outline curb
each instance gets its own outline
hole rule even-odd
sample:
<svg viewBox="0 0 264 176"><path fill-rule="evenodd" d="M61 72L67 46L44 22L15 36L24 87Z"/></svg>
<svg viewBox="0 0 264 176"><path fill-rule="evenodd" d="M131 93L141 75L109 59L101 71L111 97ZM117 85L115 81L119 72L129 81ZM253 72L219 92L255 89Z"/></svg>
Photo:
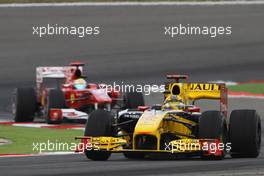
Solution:
<svg viewBox="0 0 264 176"><path fill-rule="evenodd" d="M241 82L237 82L237 84L246 84L259 83L263 83L264 85L264 80L250 80L252 81Z"/></svg>
<svg viewBox="0 0 264 176"><path fill-rule="evenodd" d="M247 98L260 99L264 99L264 94L254 93L239 91L241 92L228 91L228 96L232 98ZM249 81L243 82L239 82L235 83L238 85L245 84L264 84L264 80L253 80Z"/></svg>
<svg viewBox="0 0 264 176"><path fill-rule="evenodd" d="M246 92L235 92L229 91L228 93L228 97L233 98L247 98L260 99L264 99L264 94L258 94Z"/></svg>

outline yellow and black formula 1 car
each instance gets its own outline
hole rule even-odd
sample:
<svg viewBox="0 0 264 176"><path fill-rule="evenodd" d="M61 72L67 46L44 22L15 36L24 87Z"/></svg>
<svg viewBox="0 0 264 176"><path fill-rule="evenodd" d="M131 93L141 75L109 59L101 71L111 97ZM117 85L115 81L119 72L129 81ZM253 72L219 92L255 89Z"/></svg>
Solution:
<svg viewBox="0 0 264 176"><path fill-rule="evenodd" d="M115 116L109 112L102 110L94 111L90 116L87 122L85 130L84 137L76 137L81 140L82 148L88 159L95 160L106 160L110 157L111 153L123 153L125 157L132 159L141 159L146 157L153 153L166 153L170 155L199 156L206 159L223 159L227 153L234 157L256 157L259 155L261 140L261 122L256 110L232 110L229 121L227 115L227 89L225 84L207 83L187 83L188 76L182 75L167 75L167 78L173 80L166 84L165 88L163 104L150 107L146 106L139 106L138 109L128 109L121 111ZM201 113L199 107L195 106L195 101L201 99L214 99L219 101L219 110L206 111ZM131 104L142 104L142 99L134 99L128 101Z"/></svg>

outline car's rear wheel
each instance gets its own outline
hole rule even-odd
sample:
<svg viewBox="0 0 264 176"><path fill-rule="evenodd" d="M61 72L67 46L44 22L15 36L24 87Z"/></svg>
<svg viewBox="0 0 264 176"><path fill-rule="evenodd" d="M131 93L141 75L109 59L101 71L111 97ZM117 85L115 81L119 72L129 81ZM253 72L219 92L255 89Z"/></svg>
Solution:
<svg viewBox="0 0 264 176"><path fill-rule="evenodd" d="M256 111L257 110L233 110L230 115L229 132L230 140L232 148L231 149L231 156L234 158L243 157L247 157L254 158L258 156L260 152L261 140L261 121L259 116Z"/></svg>
<svg viewBox="0 0 264 176"><path fill-rule="evenodd" d="M135 109L139 107L137 106L144 106L145 104L144 97L142 93L136 92L128 92L124 94L123 98L124 102L124 107L122 108L127 109Z"/></svg>
<svg viewBox="0 0 264 176"><path fill-rule="evenodd" d="M227 124L221 112L217 111L205 111L207 112L203 112L200 118L199 123L199 138L202 139L218 139L225 147L228 140ZM224 158L226 153L226 149L225 149L221 151L222 154L217 156L213 154L211 155L203 155L202 153L201 158L204 159L222 159Z"/></svg>
<svg viewBox="0 0 264 176"><path fill-rule="evenodd" d="M34 88L18 88L16 89L15 90L12 105L12 112L14 117L14 121L17 122L32 122L34 119L35 113L37 108L36 95Z"/></svg>
<svg viewBox="0 0 264 176"><path fill-rule="evenodd" d="M45 110L46 122L49 124L57 124L62 122L62 120L61 119L53 120L50 117L50 109L62 109L66 107L66 102L64 94L61 90L57 89L51 89L48 93L46 105Z"/></svg>
<svg viewBox="0 0 264 176"><path fill-rule="evenodd" d="M112 125L114 121L113 115L109 112L104 110L99 109L94 111L90 114L90 115L87 121L85 129L84 136L100 137L101 136L113 136L114 132ZM111 153L111 152L106 151L94 150L85 149L85 154L88 159L100 161L106 160L110 157Z"/></svg>

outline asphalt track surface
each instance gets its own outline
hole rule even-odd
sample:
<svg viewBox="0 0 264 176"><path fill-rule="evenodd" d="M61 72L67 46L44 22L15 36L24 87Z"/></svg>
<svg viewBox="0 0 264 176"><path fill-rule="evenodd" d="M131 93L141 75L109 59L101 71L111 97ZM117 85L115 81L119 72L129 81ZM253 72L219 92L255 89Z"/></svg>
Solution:
<svg viewBox="0 0 264 176"><path fill-rule="evenodd" d="M35 77L34 71L36 66L52 65L64 65L73 60L85 61L88 79L92 82L105 82L110 83L114 81L131 83L158 84L162 83L166 74L173 72L189 74L192 80L200 81L219 80L245 81L255 79L263 79L263 67L264 35L263 31L264 5L236 5L232 6L193 6L117 7L46 7L24 8L0 8L0 97L1 119L10 119L10 100L13 87L21 86L29 86L33 85ZM83 155L51 156L19 158L0 158L0 170L2 175L172 175L176 174L183 175L264 175L264 161L263 154L257 159L228 159L221 161L202 161L198 159L165 160L145 161L133 161L125 159L121 154L115 154L106 162L95 162L87 160ZM80 38L62 36L39 38L32 35L32 26L48 24L74 25L79 26L99 25L102 30L101 36ZM186 36L172 39L164 35L164 25L177 25L181 23L205 26L232 25L232 35L213 38L202 36ZM243 99L231 99L230 104L230 109L241 108L256 108L264 118L263 105L263 100ZM157 103L161 97L157 95L147 97L148 104ZM210 108L208 103L203 103L203 107Z"/></svg>

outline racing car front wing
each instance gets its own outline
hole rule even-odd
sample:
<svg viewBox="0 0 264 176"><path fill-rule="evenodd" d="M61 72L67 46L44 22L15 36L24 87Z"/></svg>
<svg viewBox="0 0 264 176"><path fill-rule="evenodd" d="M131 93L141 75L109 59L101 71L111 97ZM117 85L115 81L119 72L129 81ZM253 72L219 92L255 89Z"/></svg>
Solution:
<svg viewBox="0 0 264 176"><path fill-rule="evenodd" d="M224 151L224 147L218 147L222 145L219 139L190 139L188 138L184 139L174 140L165 145L164 149L149 150L151 149L133 149L135 148L130 149L128 148L129 144L128 144L127 140L124 139L119 137L90 137L84 136L86 137L77 137L74 139L81 140L81 142L76 150L76 152L83 152L87 150L106 151L113 152L111 153L133 152L159 153L170 153L175 154L184 153L188 154L197 153L207 156L213 155L214 156L221 156Z"/></svg>
<svg viewBox="0 0 264 176"><path fill-rule="evenodd" d="M54 121L59 120L63 120L61 119L65 118L69 120L87 120L89 116L88 115L87 113L75 110L76 109L58 109L52 108L54 109L50 109L50 120Z"/></svg>

